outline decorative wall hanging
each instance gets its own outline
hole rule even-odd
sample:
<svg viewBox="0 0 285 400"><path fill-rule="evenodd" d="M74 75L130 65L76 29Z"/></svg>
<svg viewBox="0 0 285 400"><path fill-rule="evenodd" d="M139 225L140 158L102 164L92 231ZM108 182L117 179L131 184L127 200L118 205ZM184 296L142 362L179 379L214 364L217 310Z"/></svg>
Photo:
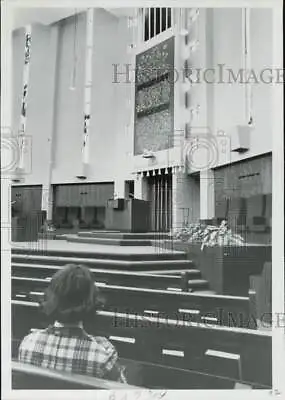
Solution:
<svg viewBox="0 0 285 400"><path fill-rule="evenodd" d="M83 165L88 164L89 160L89 135L91 115L91 101L92 79L92 69L93 47L93 41L94 19L94 8L87 9L86 30L86 48L85 71L85 75L84 98L84 108L83 131L82 156L82 161Z"/></svg>
<svg viewBox="0 0 285 400"><path fill-rule="evenodd" d="M31 49L32 33L32 29L29 24L25 29L25 50L24 59L23 78L23 82L22 99L20 121L18 134L19 154L19 160L18 167L21 171L25 169L24 155L25 151L25 134L26 130L27 108L28 87L29 81L30 67Z"/></svg>
<svg viewBox="0 0 285 400"><path fill-rule="evenodd" d="M173 146L174 112L174 39L173 37L136 56L136 83L135 100L134 155L142 155L145 149L153 151L164 150Z"/></svg>

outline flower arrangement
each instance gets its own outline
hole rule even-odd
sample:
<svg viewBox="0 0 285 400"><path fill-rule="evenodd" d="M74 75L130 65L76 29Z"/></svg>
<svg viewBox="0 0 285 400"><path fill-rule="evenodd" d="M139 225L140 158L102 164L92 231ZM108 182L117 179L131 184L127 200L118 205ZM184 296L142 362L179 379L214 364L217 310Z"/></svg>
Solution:
<svg viewBox="0 0 285 400"><path fill-rule="evenodd" d="M200 223L192 224L186 227L184 227L173 232L173 239L180 240L184 242L193 243L201 243L201 251L204 247L225 246L233 245L240 246L246 245L244 240L239 234L234 234L228 226L225 220L221 222L220 226L205 225Z"/></svg>

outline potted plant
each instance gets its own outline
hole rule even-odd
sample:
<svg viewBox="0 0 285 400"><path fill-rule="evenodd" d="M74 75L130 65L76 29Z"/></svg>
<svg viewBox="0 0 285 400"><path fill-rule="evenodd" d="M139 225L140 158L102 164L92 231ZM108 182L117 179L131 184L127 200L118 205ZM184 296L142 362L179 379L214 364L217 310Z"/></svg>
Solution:
<svg viewBox="0 0 285 400"><path fill-rule="evenodd" d="M241 296L248 296L249 284L249 276L261 273L265 261L271 261L271 246L261 245L253 245L246 243L242 237L232 232L226 221L222 221L219 226L209 225L201 223L193 224L175 230L172 234L173 239L172 246L173 250L184 250L188 254L188 258L194 262L195 267L199 269L204 279L208 280L210 288L218 294L223 294Z"/></svg>
<svg viewBox="0 0 285 400"><path fill-rule="evenodd" d="M241 246L245 244L245 242L242 236L233 233L231 229L228 226L227 221L223 220L219 226L209 225L199 223L195 224L191 224L187 227L180 229L175 230L172 235L175 240L180 240L183 242L201 244L201 252L206 247L223 246L232 245Z"/></svg>

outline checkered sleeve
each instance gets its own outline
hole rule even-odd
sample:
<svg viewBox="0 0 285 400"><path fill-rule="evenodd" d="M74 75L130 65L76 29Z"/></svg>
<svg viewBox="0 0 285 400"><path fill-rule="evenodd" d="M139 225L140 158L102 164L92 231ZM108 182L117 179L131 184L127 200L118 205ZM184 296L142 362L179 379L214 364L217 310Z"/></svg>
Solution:
<svg viewBox="0 0 285 400"><path fill-rule="evenodd" d="M23 338L22 342L20 344L18 354L18 360L24 363L33 363L31 362L37 363L41 363L39 362L41 361L36 359L38 354L36 350L37 350L37 341L39 334L38 332L32 332Z"/></svg>
<svg viewBox="0 0 285 400"><path fill-rule="evenodd" d="M120 364L118 355L117 351L110 341L103 337L97 337L96 340L100 347L101 359L100 374L102 378L108 379L125 383L127 383L124 373L124 367Z"/></svg>

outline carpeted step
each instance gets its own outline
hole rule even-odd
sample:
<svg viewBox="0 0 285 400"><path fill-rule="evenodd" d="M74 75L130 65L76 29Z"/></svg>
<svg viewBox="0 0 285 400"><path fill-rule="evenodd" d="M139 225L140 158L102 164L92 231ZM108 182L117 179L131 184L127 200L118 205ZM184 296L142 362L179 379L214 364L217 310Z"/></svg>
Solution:
<svg viewBox="0 0 285 400"><path fill-rule="evenodd" d="M65 239L69 242L82 243L95 244L102 245L123 246L151 246L152 244L151 240L141 239L125 239L116 238L88 237L83 237L75 235L65 235Z"/></svg>
<svg viewBox="0 0 285 400"><path fill-rule="evenodd" d="M131 252L126 249L119 247L120 252L117 249L111 250L106 245L106 250L100 248L100 250L92 251L84 249L82 250L73 250L72 247L68 250L42 248L42 250L34 249L16 248L12 248L12 257L15 255L29 256L27 255L40 256L65 257L70 258L93 259L122 260L129 261L154 261L173 260L177 261L182 260L187 261L187 255L183 252L168 252L150 249L152 251L145 251L143 246L141 251L133 251Z"/></svg>
<svg viewBox="0 0 285 400"><path fill-rule="evenodd" d="M91 238L113 239L126 240L160 240L169 239L169 234L167 233L154 232L142 233L134 233L124 232L126 233L115 231L93 231L89 232L78 232L78 237Z"/></svg>
<svg viewBox="0 0 285 400"><path fill-rule="evenodd" d="M84 264L94 268L120 269L121 270L145 271L162 270L175 270L191 269L193 265L191 261L185 260L120 260L110 259L71 257L64 257L47 255L34 255L12 254L12 263L27 263L32 264L55 265L64 265L69 263Z"/></svg>

